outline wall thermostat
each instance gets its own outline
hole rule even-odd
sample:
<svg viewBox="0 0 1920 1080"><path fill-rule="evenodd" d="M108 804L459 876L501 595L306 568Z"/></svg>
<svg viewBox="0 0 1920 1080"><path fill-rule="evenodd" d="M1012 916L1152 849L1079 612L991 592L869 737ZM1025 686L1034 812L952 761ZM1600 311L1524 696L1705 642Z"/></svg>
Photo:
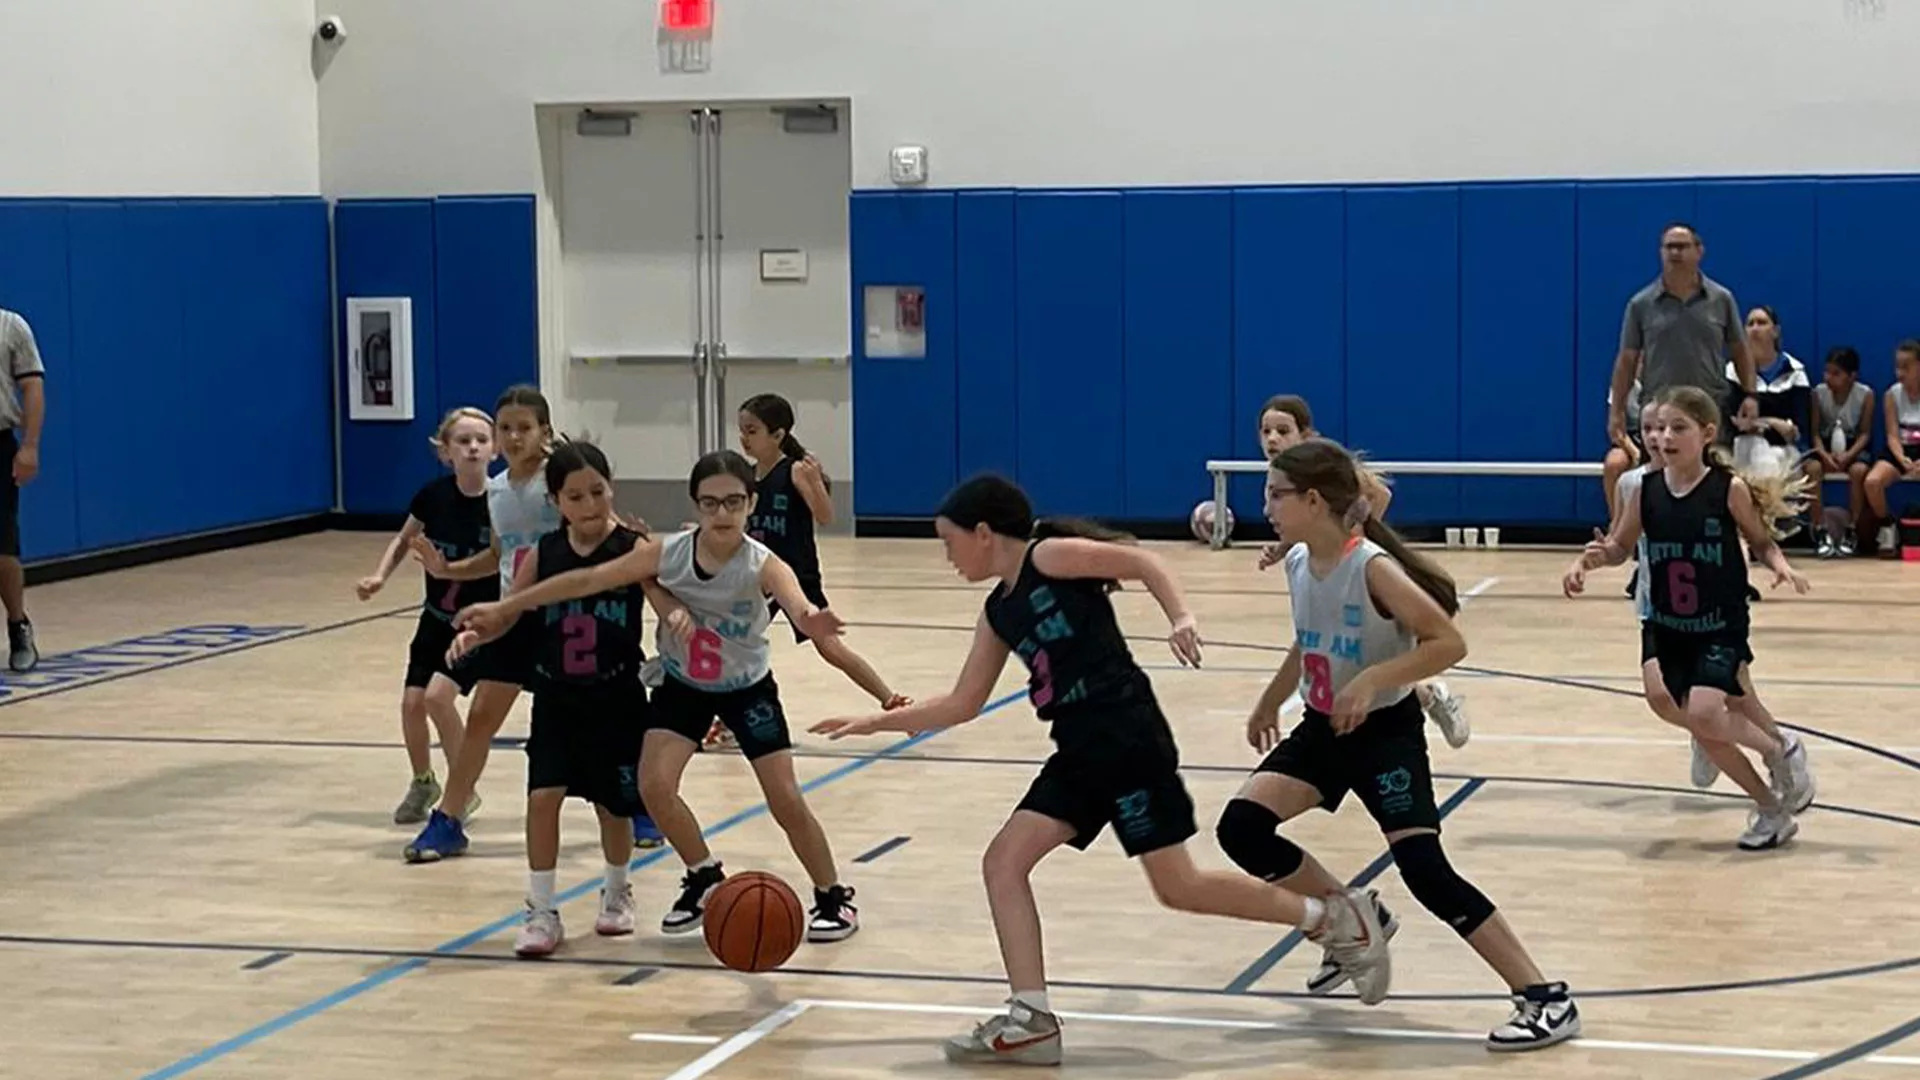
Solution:
<svg viewBox="0 0 1920 1080"><path fill-rule="evenodd" d="M924 185L927 181L927 149L922 146L897 146L891 151L890 164L890 178L895 185Z"/></svg>

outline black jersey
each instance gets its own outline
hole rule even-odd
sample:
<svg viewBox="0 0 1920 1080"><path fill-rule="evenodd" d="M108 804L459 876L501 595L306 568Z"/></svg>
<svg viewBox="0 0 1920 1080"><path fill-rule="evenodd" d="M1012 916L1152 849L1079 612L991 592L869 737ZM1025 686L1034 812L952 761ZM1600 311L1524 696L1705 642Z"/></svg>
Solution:
<svg viewBox="0 0 1920 1080"><path fill-rule="evenodd" d="M540 620L535 666L536 673L544 682L585 685L634 676L645 659L642 642L643 591L637 583L592 596L544 606L523 617ZM539 540L537 550L537 580L544 580L577 569L604 564L631 552L639 534L617 525L593 552L583 556L575 550L564 527L546 534Z"/></svg>
<svg viewBox="0 0 1920 1080"><path fill-rule="evenodd" d="M1733 473L1715 465L1686 495L1676 497L1668 487L1664 470L1648 473L1641 486L1640 509L1652 595L1650 623L1677 633L1745 636L1748 625L1748 577L1746 561L1740 546L1738 524L1728 507Z"/></svg>
<svg viewBox="0 0 1920 1080"><path fill-rule="evenodd" d="M462 493L454 476L445 474L420 488L409 505L409 515L422 523L425 538L450 562L466 559L490 549L492 536L485 492L470 496ZM491 574L475 580L452 581L425 574L425 610L445 620L466 605L496 601L499 597L498 575Z"/></svg>
<svg viewBox="0 0 1920 1080"><path fill-rule="evenodd" d="M1010 589L996 586L985 602L985 616L993 631L1023 660L1029 671L1029 699L1042 720L1058 721L1109 713L1112 707L1148 704L1154 700L1145 674L1133 660L1103 582L1090 579L1056 579L1043 574L1033 566L1033 553L1042 541L1028 546L1019 575Z"/></svg>
<svg viewBox="0 0 1920 1080"><path fill-rule="evenodd" d="M795 458L785 457L778 462L756 484L757 499L755 509L748 522L748 535L761 542L790 566L802 584L820 581L821 575L815 537L815 523L811 509L791 477Z"/></svg>

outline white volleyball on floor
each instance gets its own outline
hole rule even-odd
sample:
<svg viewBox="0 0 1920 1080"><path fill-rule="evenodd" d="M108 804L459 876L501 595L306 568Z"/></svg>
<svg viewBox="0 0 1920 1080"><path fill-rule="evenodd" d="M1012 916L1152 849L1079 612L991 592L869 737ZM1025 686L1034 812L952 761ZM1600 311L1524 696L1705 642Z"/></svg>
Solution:
<svg viewBox="0 0 1920 1080"><path fill-rule="evenodd" d="M1211 500L1205 500L1196 505L1190 515L1190 529L1196 540L1206 543L1211 542L1215 521L1215 503ZM1224 509L1225 517L1225 527L1230 538L1234 526L1235 520L1230 507Z"/></svg>

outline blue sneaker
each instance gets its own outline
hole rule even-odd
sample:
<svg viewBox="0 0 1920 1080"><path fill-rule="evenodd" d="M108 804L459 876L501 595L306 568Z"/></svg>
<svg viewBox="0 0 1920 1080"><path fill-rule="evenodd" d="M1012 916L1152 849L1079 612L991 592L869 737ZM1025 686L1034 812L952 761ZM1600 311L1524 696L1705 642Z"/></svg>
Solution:
<svg viewBox="0 0 1920 1080"><path fill-rule="evenodd" d="M636 849L656 849L662 847L665 843L664 837L650 817L643 814L632 818L634 830L634 841Z"/></svg>
<svg viewBox="0 0 1920 1080"><path fill-rule="evenodd" d="M459 821L435 808L421 832L404 850L404 859L410 863L436 862L444 858L462 855L467 849L469 842Z"/></svg>

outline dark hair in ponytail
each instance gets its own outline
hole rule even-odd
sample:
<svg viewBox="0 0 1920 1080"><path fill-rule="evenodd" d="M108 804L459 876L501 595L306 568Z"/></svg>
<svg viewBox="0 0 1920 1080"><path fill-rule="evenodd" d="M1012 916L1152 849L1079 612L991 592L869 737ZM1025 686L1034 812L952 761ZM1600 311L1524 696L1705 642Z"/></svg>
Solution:
<svg viewBox="0 0 1920 1080"><path fill-rule="evenodd" d="M1270 468L1284 475L1293 488L1301 492L1316 491L1334 513L1345 515L1351 524L1362 524L1364 537L1386 551L1405 571L1411 580L1438 603L1449 616L1457 615L1460 607L1455 581L1434 560L1409 548L1404 540L1388 525L1374 517L1361 495L1359 462L1345 449L1329 439L1314 437L1286 449L1274 458Z"/></svg>
<svg viewBox="0 0 1920 1080"><path fill-rule="evenodd" d="M1089 520L1075 517L1034 518L1030 501L1022 489L1006 478L995 474L979 474L961 483L950 492L936 513L961 528L971 530L983 524L997 535L1014 539L1038 541L1053 538L1079 538L1115 543L1137 543L1136 538L1127 533L1107 528ZM1103 583L1110 591L1119 589L1119 582L1109 581Z"/></svg>
<svg viewBox="0 0 1920 1080"><path fill-rule="evenodd" d="M808 452L792 433L795 422L795 415L791 403L778 394L764 393L748 398L740 407L740 411L753 415L770 433L777 431L782 433L780 448L782 454L793 459L804 459ZM821 479L827 490L831 492L831 479L821 467Z"/></svg>

